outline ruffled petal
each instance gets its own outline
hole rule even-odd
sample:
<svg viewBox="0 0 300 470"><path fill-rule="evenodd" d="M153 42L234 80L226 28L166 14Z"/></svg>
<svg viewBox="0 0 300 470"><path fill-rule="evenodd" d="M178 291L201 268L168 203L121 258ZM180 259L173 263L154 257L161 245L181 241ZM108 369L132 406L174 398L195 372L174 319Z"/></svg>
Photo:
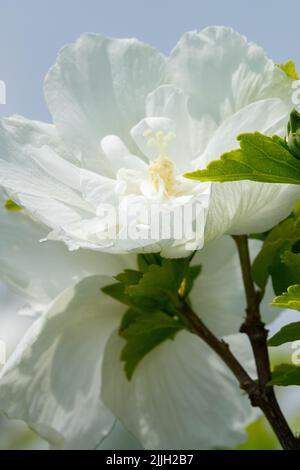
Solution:
<svg viewBox="0 0 300 470"><path fill-rule="evenodd" d="M189 32L184 34L173 51L168 66L168 72L167 76L170 82L177 86L190 95L189 107L193 116L199 118L206 114L210 115L218 124L227 117L248 104L257 100L275 97L285 99L292 107L291 98L292 90L291 86L292 80L269 60L262 49L253 43L247 41L245 37L227 27L214 26L207 28L200 32Z"/></svg>
<svg viewBox="0 0 300 470"><path fill-rule="evenodd" d="M96 34L84 34L73 44L65 46L60 52L56 64L51 68L45 81L45 92L47 101L55 123L64 139L82 161L86 169L96 169L103 173L101 159L105 158L100 147L100 142L103 137L109 134L117 134L130 148L129 129L145 115L144 107L147 94L158 86L163 77L165 62L165 58L156 50L134 39L114 39L106 38Z"/></svg>

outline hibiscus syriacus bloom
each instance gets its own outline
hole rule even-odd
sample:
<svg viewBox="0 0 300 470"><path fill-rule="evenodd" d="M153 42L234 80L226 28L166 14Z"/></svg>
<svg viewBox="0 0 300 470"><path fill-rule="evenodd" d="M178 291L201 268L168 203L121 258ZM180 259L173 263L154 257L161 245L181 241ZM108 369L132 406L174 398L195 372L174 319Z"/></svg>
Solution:
<svg viewBox="0 0 300 470"><path fill-rule="evenodd" d="M174 341L166 341L153 350L139 363L130 382L126 378L120 356L124 343L118 332L126 307L99 290L112 282L112 277L124 269L136 267L136 257L131 253L119 255L108 252L159 251L165 256L180 256L202 246L204 238L213 239L226 232L241 233L265 230L285 216L298 196L295 187L250 183L204 184L184 179L183 174L197 168L229 148L240 131L284 132L290 105L291 80L258 49L228 28L209 28L203 32L186 34L168 58L135 40L113 40L90 34L82 36L74 45L66 46L46 78L45 90L54 125L34 122L18 117L2 120L0 128L0 185L25 211L15 213L1 212L0 276L39 305L43 312L30 328L2 370L0 380L0 408L11 417L22 419L56 448L95 448L112 427L117 417L145 448L202 448L231 447L244 439L244 427L255 415L232 375L216 355L198 338L185 330L179 332ZM245 299L234 242L228 237L220 237L195 255L193 262L202 265L201 275L196 279L190 297L193 308L218 337L225 337L246 368L252 364L246 342L236 333L242 321ZM153 205L164 219L186 206L196 208L191 217L195 234L175 240L171 236L152 239L146 236L149 222L144 215ZM115 228L120 237L107 237L103 213L108 204L122 214L135 205L143 209L138 215L130 214L130 225L141 231L143 238L124 237L125 225L119 220L109 220L109 229Z"/></svg>
<svg viewBox="0 0 300 470"><path fill-rule="evenodd" d="M215 354L196 336L186 331L179 332L174 341L166 341L151 352L141 361L130 382L126 378L119 355L124 342L117 332L126 307L103 293L99 287L112 283L112 276L129 267L135 268L136 255L116 255L80 250L70 253L62 243L55 241L40 244L39 239L47 234L47 227L38 224L23 213L11 213L1 210L0 276L32 302L43 301L45 311L35 320L1 371L0 382L0 407L9 417L23 420L55 448L69 448L76 449L96 447L112 428L117 417L145 448L198 448L231 447L245 438L244 428L256 415L232 374ZM223 237L198 253L193 260L195 264L202 264L202 273L196 280L190 296L193 308L217 335L225 336L244 365L252 370L251 354L242 335L234 335L242 320L245 299L234 242L228 237ZM216 285L219 290L213 296Z"/></svg>
<svg viewBox="0 0 300 470"><path fill-rule="evenodd" d="M284 134L291 105L292 80L264 54L263 50L230 29L222 27L210 27L199 33L185 33L168 58L134 39L108 39L95 34L84 34L76 43L63 48L45 80L45 93L54 124L47 124L14 117L2 121L0 129L0 183L13 199L51 229L45 238L65 241L71 250L81 247L115 252L142 251L159 251L164 256L181 256L202 247L205 234L206 241L225 233L237 234L265 231L287 215L299 192L295 186L239 182L220 184L201 183L183 178L183 174L205 166L210 160L218 158L223 152L237 147L236 136L241 132L259 131L266 134ZM182 226L190 225L190 232L175 237L150 230L153 223L151 209L155 209L160 220L177 220L178 211L187 207L191 210L188 224L183 221ZM115 213L106 220L108 205Z"/></svg>

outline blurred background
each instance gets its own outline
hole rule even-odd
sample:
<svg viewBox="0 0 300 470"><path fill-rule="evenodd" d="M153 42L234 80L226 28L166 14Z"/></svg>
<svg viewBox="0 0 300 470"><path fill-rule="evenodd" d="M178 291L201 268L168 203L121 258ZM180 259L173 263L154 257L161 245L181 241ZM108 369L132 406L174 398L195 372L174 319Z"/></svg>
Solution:
<svg viewBox="0 0 300 470"><path fill-rule="evenodd" d="M0 80L5 80L7 87L7 106L0 105L0 114L5 115L16 113L35 119L50 120L43 94L42 85L45 74L54 61L58 50L65 44L74 41L82 32L96 32L115 37L135 37L156 47L165 53L169 53L183 33L188 30L201 29L209 25L221 24L232 27L263 47L271 58L277 63L281 63L292 57L300 67L299 38L299 24L300 4L299 0L291 0L287 3L277 0L200 0L40 0L0 0Z"/></svg>
<svg viewBox="0 0 300 470"><path fill-rule="evenodd" d="M20 114L33 119L51 121L43 95L43 79L50 66L54 63L58 50L65 44L74 41L82 32L96 32L115 37L135 37L156 47L167 55L183 33L189 30L201 29L209 25L220 24L232 27L263 47L271 58L277 63L282 63L292 58L300 70L300 35L299 30L300 4L299 0L291 0L286 4L278 0L253 0L249 2L237 0L146 0L0 0L0 79L6 83L6 104L0 104L0 116L8 116L12 114ZM10 292L0 282L0 337L8 341L8 355L20 337L32 321L32 317L28 316L29 309L24 306L24 300ZM8 422L4 417L0 417L0 449L47 448L46 443L36 437L22 423ZM260 419L248 428L249 440L239 448L250 449L277 449L276 441L264 420ZM294 429L300 428L300 396L294 387L279 390L282 404ZM118 423L113 432L99 448L114 449L139 448L138 444ZM291 349L288 345L273 352L273 362L280 363L285 357L290 358ZM294 321L299 321L299 312L285 312L273 327L274 331L292 315Z"/></svg>

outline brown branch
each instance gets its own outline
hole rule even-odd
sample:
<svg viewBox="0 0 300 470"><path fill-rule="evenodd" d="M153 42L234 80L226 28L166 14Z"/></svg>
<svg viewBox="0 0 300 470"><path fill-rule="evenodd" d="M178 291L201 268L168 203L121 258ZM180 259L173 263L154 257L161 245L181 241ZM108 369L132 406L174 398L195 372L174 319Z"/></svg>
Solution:
<svg viewBox="0 0 300 470"><path fill-rule="evenodd" d="M274 392L262 393L260 384L252 379L231 351L229 345L215 336L206 326L198 316L186 302L180 312L188 321L191 327L191 331L198 336L217 354L233 373L237 380L241 389L246 392L252 405L261 409L269 422L284 450L300 450L300 442L292 433L281 411L275 396ZM268 386L268 389L273 388Z"/></svg>
<svg viewBox="0 0 300 470"><path fill-rule="evenodd" d="M246 312L246 318L240 329L240 331L248 336L253 352L255 360L258 377L259 392L257 405L261 408L273 429L284 449L300 449L300 442L293 434L281 410L275 395L274 388L268 384L272 377L267 344L268 331L261 319L259 304L260 304L260 297L254 286L251 269L251 263L247 236L233 236L238 249L247 303Z"/></svg>

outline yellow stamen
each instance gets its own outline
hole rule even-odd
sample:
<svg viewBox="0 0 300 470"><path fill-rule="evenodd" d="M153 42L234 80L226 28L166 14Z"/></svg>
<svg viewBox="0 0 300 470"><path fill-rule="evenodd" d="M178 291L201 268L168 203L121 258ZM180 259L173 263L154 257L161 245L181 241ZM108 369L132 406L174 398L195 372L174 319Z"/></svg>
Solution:
<svg viewBox="0 0 300 470"><path fill-rule="evenodd" d="M158 192L160 181L163 181L164 185L164 190L165 194L169 196L173 194L175 189L174 190L175 179L174 166L173 162L169 159L166 150L167 144L171 142L175 138L175 134L170 131L167 135L162 131L154 132L150 130L145 131L143 135L147 138L149 145L156 145L158 152L158 156L149 167L148 173L150 181Z"/></svg>

